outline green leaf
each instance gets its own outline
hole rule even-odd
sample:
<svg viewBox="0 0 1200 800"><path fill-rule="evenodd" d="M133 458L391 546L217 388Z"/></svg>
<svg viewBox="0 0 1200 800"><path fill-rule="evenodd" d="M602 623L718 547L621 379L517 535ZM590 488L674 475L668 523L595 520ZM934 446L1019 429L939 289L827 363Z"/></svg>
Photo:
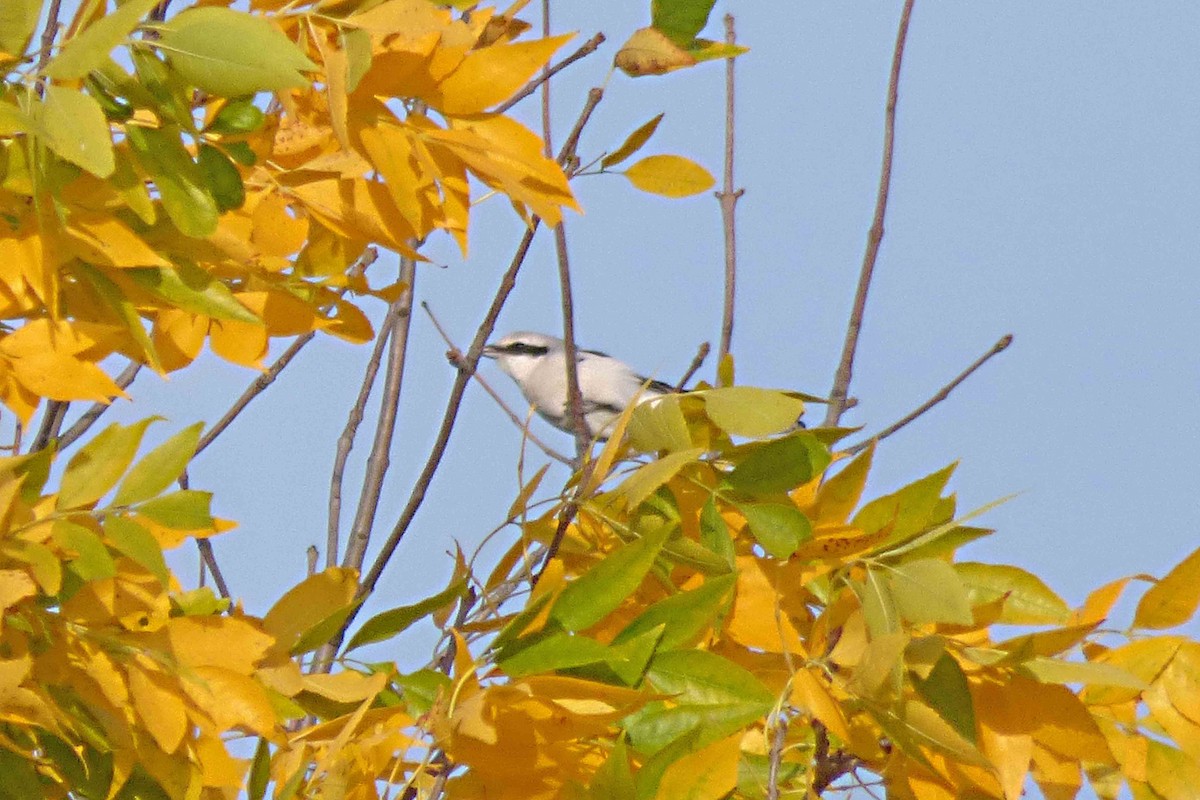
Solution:
<svg viewBox="0 0 1200 800"><path fill-rule="evenodd" d="M914 675L913 681L919 693L940 716L953 727L958 734L972 743L976 743L976 731L974 706L966 677L956 660L944 651L925 680Z"/></svg>
<svg viewBox="0 0 1200 800"><path fill-rule="evenodd" d="M765 713L773 706L776 697L753 673L723 657L709 651L693 650L661 651L651 665L648 676L658 691L672 696L673 702L680 704L722 705L745 703L757 706Z"/></svg>
<svg viewBox="0 0 1200 800"><path fill-rule="evenodd" d="M245 192L241 174L228 156L212 145L202 143L198 152L198 163L220 211L240 208L245 202Z"/></svg>
<svg viewBox="0 0 1200 800"><path fill-rule="evenodd" d="M204 424L196 423L174 435L143 457L128 473L118 489L113 501L113 505L130 505L142 502L160 494L180 476L193 456Z"/></svg>
<svg viewBox="0 0 1200 800"><path fill-rule="evenodd" d="M673 527L664 525L645 536L612 552L583 575L566 586L551 609L550 615L570 631L581 631L600 621L636 590L652 566Z"/></svg>
<svg viewBox="0 0 1200 800"><path fill-rule="evenodd" d="M731 574L707 580L702 586L696 589L675 594L650 606L624 628L611 642L616 645L626 642L646 632L663 626L664 630L659 645L665 651L686 645L713 623L718 616L728 608L736 581L736 575Z"/></svg>
<svg viewBox="0 0 1200 800"><path fill-rule="evenodd" d="M373 57L371 38L370 34L367 30L342 27L340 31L342 43L342 50L346 53L347 61L346 92L353 93L361 80L370 69Z"/></svg>
<svg viewBox="0 0 1200 800"><path fill-rule="evenodd" d="M80 33L67 41L57 55L47 66L45 72L50 78L67 81L81 78L104 63L113 49L130 35L144 16L162 0L127 0L113 11L100 17Z"/></svg>
<svg viewBox="0 0 1200 800"><path fill-rule="evenodd" d="M35 768L36 761L13 752L6 748L0 748L0 773L5 778L2 789L4 800L39 800L46 796L46 791Z"/></svg>
<svg viewBox="0 0 1200 800"><path fill-rule="evenodd" d="M497 665L512 678L605 662L611 655L609 647L589 637L559 631L543 638L498 661Z"/></svg>
<svg viewBox="0 0 1200 800"><path fill-rule="evenodd" d="M347 653L359 647L394 637L422 618L442 608L463 596L469 587L464 579L457 579L440 592L417 603L394 608L377 614L365 623L351 639L345 649Z"/></svg>
<svg viewBox="0 0 1200 800"><path fill-rule="evenodd" d="M680 407L681 397L670 395L651 402L641 403L636 406L630 418L627 431L630 444L637 450L647 452L663 451L676 452L692 449L693 445L686 421Z"/></svg>
<svg viewBox="0 0 1200 800"><path fill-rule="evenodd" d="M795 426L804 409L804 401L785 392L746 386L730 386L697 392L705 400L706 414L718 427L732 435L758 438L782 432Z"/></svg>
<svg viewBox="0 0 1200 800"><path fill-rule="evenodd" d="M216 231L219 214L217 203L208 189L208 184L202 169L192 158L181 141L179 128L154 128L127 126L126 133L132 150L145 171L154 180L167 215L181 232L193 238L205 238Z"/></svg>
<svg viewBox="0 0 1200 800"><path fill-rule="evenodd" d="M618 493L624 496L631 508L635 508L643 502L687 465L693 462L706 451L702 448L692 448L687 450L671 453L638 468L616 488Z"/></svg>
<svg viewBox="0 0 1200 800"><path fill-rule="evenodd" d="M651 137L664 117L663 112L656 116L638 128L613 152L604 156L601 160L601 168L605 169L620 163L639 150Z"/></svg>
<svg viewBox="0 0 1200 800"><path fill-rule="evenodd" d="M934 517L941 498L941 494L956 466L952 464L893 493L875 499L859 510L852 520L853 525L868 534L875 533L890 524L894 527L888 542L895 543L906 541L930 526L944 521Z"/></svg>
<svg viewBox="0 0 1200 800"><path fill-rule="evenodd" d="M148 425L161 418L152 416L127 427L115 422L99 434L72 457L62 478L56 504L57 509L69 509L88 505L98 500L111 489L133 460Z"/></svg>
<svg viewBox="0 0 1200 800"><path fill-rule="evenodd" d="M115 171L115 158L109 124L100 105L94 98L79 91L49 83L45 88L45 96L38 119L45 131L47 146L63 159L101 178L108 178Z"/></svg>
<svg viewBox="0 0 1200 800"><path fill-rule="evenodd" d="M260 319L237 300L227 286L199 267L183 262L172 268L139 268L127 269L122 272L148 291L168 301L177 308L217 319L227 319L260 324Z"/></svg>
<svg viewBox="0 0 1200 800"><path fill-rule="evenodd" d="M783 502L761 502L757 503L735 503L736 508L745 518L751 533L768 554L776 558L788 558L794 553L801 543L812 538L812 530L811 523L805 515L792 504Z"/></svg>
<svg viewBox="0 0 1200 800"><path fill-rule="evenodd" d="M311 82L301 73L319 69L297 46L266 19L220 7L198 7L185 10L163 27L158 45L167 54L176 70L195 86L216 95L233 97L262 92L306 87Z"/></svg>
<svg viewBox="0 0 1200 800"><path fill-rule="evenodd" d="M59 547L77 553L70 561L70 569L85 581L113 578L116 574L116 568L113 558L99 536L88 528L67 520L58 520L52 526L52 538Z"/></svg>
<svg viewBox="0 0 1200 800"><path fill-rule="evenodd" d="M231 100L221 108L206 129L207 132L233 135L251 133L261 128L265 121L265 114L259 107L254 104L252 97Z"/></svg>
<svg viewBox="0 0 1200 800"><path fill-rule="evenodd" d="M141 348L151 366L161 371L161 365L152 341L146 331L142 319L133 303L108 276L98 269L88 264L80 262L73 266L73 271L87 281L101 300L110 307L125 324L126 329Z"/></svg>
<svg viewBox="0 0 1200 800"><path fill-rule="evenodd" d="M137 512L170 529L187 531L212 529L213 523L210 508L212 493L194 490L180 490L150 500L137 506Z"/></svg>
<svg viewBox="0 0 1200 800"><path fill-rule="evenodd" d="M820 473L830 462L829 452L812 434L798 433L783 438L747 446L748 452L725 478L725 483L739 491L761 495L787 492L807 482Z"/></svg>
<svg viewBox="0 0 1200 800"><path fill-rule="evenodd" d="M440 693L450 689L451 681L444 673L431 669L422 669L412 673L396 676L392 682L402 690L404 699L410 710L415 714L423 714L428 712L434 705Z"/></svg>
<svg viewBox="0 0 1200 800"><path fill-rule="evenodd" d="M905 619L915 624L938 622L963 625L972 624L973 616L966 588L954 567L947 562L935 559L926 559L899 564L887 571L890 582L892 595L900 615Z"/></svg>
<svg viewBox="0 0 1200 800"><path fill-rule="evenodd" d="M652 0L651 9L652 25L681 47L689 46L706 24L716 0Z"/></svg>
<svg viewBox="0 0 1200 800"><path fill-rule="evenodd" d="M161 547L155 537L141 525L129 518L113 515L105 518L103 524L104 532L115 549L143 567L157 578L165 588L170 585L170 575L164 559Z"/></svg>
<svg viewBox="0 0 1200 800"><path fill-rule="evenodd" d="M246 794L247 800L263 800L270 778L270 767L271 753L269 743L266 739L260 737L250 768L246 785Z"/></svg>
<svg viewBox="0 0 1200 800"><path fill-rule="evenodd" d="M634 778L630 766L625 738L621 735L616 741L607 758L593 775L587 796L588 800L628 800L637 796Z"/></svg>
<svg viewBox="0 0 1200 800"><path fill-rule="evenodd" d="M36 28L43 4L42 0L4 0L0 5L0 50L11 56L18 57L23 56Z"/></svg>
<svg viewBox="0 0 1200 800"><path fill-rule="evenodd" d="M699 522L700 526L700 541L708 549L724 559L731 568L736 565L736 551L734 543L727 526L716 505L715 497L709 497L702 509Z"/></svg>
<svg viewBox="0 0 1200 800"><path fill-rule="evenodd" d="M977 605L992 601L1002 596L1006 598L999 622L1010 624L1026 624L1065 623L1072 612L1068 605L1038 577L1015 566L986 564L971 562L961 562L953 566L965 585L972 605Z"/></svg>
<svg viewBox="0 0 1200 800"><path fill-rule="evenodd" d="M364 600L358 599L337 609L308 629L303 632L289 650L290 655L296 656L313 651L327 643L332 641L337 632L341 630L346 621L361 605Z"/></svg>
<svg viewBox="0 0 1200 800"><path fill-rule="evenodd" d="M211 587L205 586L193 590L172 594L171 599L174 605L181 611L184 616L208 616L226 612L231 602L226 598L217 597Z"/></svg>
<svg viewBox="0 0 1200 800"><path fill-rule="evenodd" d="M144 45L130 48L131 60L135 68L136 80L131 81L124 79L115 63L103 70L123 91L121 96L128 97L136 103L144 92L150 99L148 105L154 108L157 116L167 122L172 122L181 129L195 132L195 121L191 109L192 90L178 73L172 69L151 49Z"/></svg>

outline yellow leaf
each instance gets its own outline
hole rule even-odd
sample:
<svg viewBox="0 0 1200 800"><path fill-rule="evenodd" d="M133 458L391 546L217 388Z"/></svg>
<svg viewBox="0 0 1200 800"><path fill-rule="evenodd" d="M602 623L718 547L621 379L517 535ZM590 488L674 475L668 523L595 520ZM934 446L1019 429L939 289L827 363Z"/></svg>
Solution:
<svg viewBox="0 0 1200 800"><path fill-rule="evenodd" d="M30 575L23 571L6 569L0 571L0 612L4 611L26 598L36 594L37 587Z"/></svg>
<svg viewBox="0 0 1200 800"><path fill-rule="evenodd" d="M182 686L198 706L208 714L221 729L226 730L244 727L260 735L269 736L274 731L276 723L275 711L262 684L253 678L221 667L197 667Z"/></svg>
<svg viewBox="0 0 1200 800"><path fill-rule="evenodd" d="M824 724L829 731L837 736L844 742L850 742L851 735L847 721L841 706L833 696L823 680L815 670L799 669L792 677L792 690L790 700L792 704L807 710L812 717Z"/></svg>
<svg viewBox="0 0 1200 800"><path fill-rule="evenodd" d="M72 216L66 232L72 243L72 248L80 258L93 263L117 267L170 266L170 262L164 259L140 237L116 218L107 214L89 214L77 213Z"/></svg>
<svg viewBox="0 0 1200 800"><path fill-rule="evenodd" d="M181 743L188 730L188 721L184 703L177 691L179 687L160 673L146 671L135 664L128 664L127 671L133 705L151 735L160 748L167 753L174 753Z"/></svg>
<svg viewBox="0 0 1200 800"><path fill-rule="evenodd" d="M421 198L421 188L432 183L430 179L421 174L413 154L413 145L407 132L400 126L383 123L375 127L364 128L359 134L364 148L373 165L385 179L387 188L398 209L418 236L423 236L430 230L431 218L430 211Z"/></svg>
<svg viewBox="0 0 1200 800"><path fill-rule="evenodd" d="M1134 627L1159 629L1174 627L1182 624L1192 617L1200 603L1200 549L1197 549L1146 592L1138 604L1134 620Z"/></svg>
<svg viewBox="0 0 1200 800"><path fill-rule="evenodd" d="M230 756L222 740L215 736L205 736L201 735L195 744L196 755L199 762L199 769L206 787L213 787L205 797L235 796L242 785L249 762L243 759L236 759ZM232 790L222 794L214 790L221 788Z"/></svg>
<svg viewBox="0 0 1200 800"><path fill-rule="evenodd" d="M352 602L358 587L357 574L354 570L331 567L306 579L288 591L268 612L262 620L263 628L276 639L275 651L289 652L303 634Z"/></svg>
<svg viewBox="0 0 1200 800"><path fill-rule="evenodd" d="M872 462L875 446L874 441L836 474L825 481L819 489L814 507L810 513L806 511L817 527L830 523L839 524L846 522L860 501Z"/></svg>
<svg viewBox="0 0 1200 800"><path fill-rule="evenodd" d="M1125 670L1148 684L1154 682L1185 641L1182 637L1163 636L1149 639L1137 640L1108 651L1093 660L1099 663L1108 664ZM1082 694L1083 701L1090 705L1109 705L1128 701L1139 696L1139 689L1124 687L1092 685L1085 688Z"/></svg>
<svg viewBox="0 0 1200 800"><path fill-rule="evenodd" d="M377 695L387 683L387 676L383 672L366 675L350 670L340 672L331 674L316 673L303 676L304 690L340 703L355 703L364 701Z"/></svg>
<svg viewBox="0 0 1200 800"><path fill-rule="evenodd" d="M49 350L9 360L13 376L25 389L42 397L60 401L82 400L107 403L114 397L129 397L96 364L58 351Z"/></svg>
<svg viewBox="0 0 1200 800"><path fill-rule="evenodd" d="M552 54L575 35L573 33L534 41L514 44L498 44L470 52L454 71L439 83L436 96L431 99L431 105L448 115L466 115L480 113L510 97L548 62Z"/></svg>
<svg viewBox="0 0 1200 800"><path fill-rule="evenodd" d="M1126 577L1111 582L1091 592L1082 607L1073 614L1071 624L1081 624L1098 623L1106 619L1112 607L1131 578Z"/></svg>
<svg viewBox="0 0 1200 800"><path fill-rule="evenodd" d="M425 0L392 0L370 8L365 11L348 16L342 22L348 26L360 28L381 35L393 35L410 40L417 40L431 33L439 33L451 24L451 15L446 11Z"/></svg>
<svg viewBox="0 0 1200 800"><path fill-rule="evenodd" d="M706 191L715 184L715 179L707 170L689 159L675 155L657 155L644 158L627 168L623 173L636 188L646 192L674 198L686 197Z"/></svg>
<svg viewBox="0 0 1200 800"><path fill-rule="evenodd" d="M289 203L281 195L272 192L264 195L254 207L251 217L253 224L250 236L251 242L265 254L273 256L288 257L296 254L308 239L308 218L289 212Z"/></svg>
<svg viewBox="0 0 1200 800"><path fill-rule="evenodd" d="M614 65L632 77L663 74L670 71L694 65L697 61L694 57L671 41L665 34L655 28L649 27L637 30L619 50L614 59Z"/></svg>
<svg viewBox="0 0 1200 800"><path fill-rule="evenodd" d="M671 764L664 772L656 796L656 800L718 800L728 795L736 787L739 759L740 761L740 733L689 754Z"/></svg>
<svg viewBox="0 0 1200 800"><path fill-rule="evenodd" d="M1195 723L1200 725L1200 643L1189 642L1182 645L1160 677L1161 683L1166 687L1169 697L1176 708Z"/></svg>
<svg viewBox="0 0 1200 800"><path fill-rule="evenodd" d="M166 628L166 635L171 649L179 663L188 667L219 667L243 675L252 674L256 666L265 656L273 641L270 636L249 620L236 617L177 617L171 619Z"/></svg>
<svg viewBox="0 0 1200 800"><path fill-rule="evenodd" d="M1200 795L1200 761L1178 749L1154 740L1147 740L1147 752L1146 769L1147 781L1158 796L1168 800L1196 800Z"/></svg>
<svg viewBox="0 0 1200 800"><path fill-rule="evenodd" d="M1033 749L1033 764L1032 775L1047 800L1074 800L1082 784L1080 765L1077 760L1064 757L1037 745Z"/></svg>
<svg viewBox="0 0 1200 800"><path fill-rule="evenodd" d="M601 160L601 168L605 169L620 163L642 148L653 134L665 115L661 113L638 128L613 152L604 156Z"/></svg>
<svg viewBox="0 0 1200 800"><path fill-rule="evenodd" d="M177 309L166 309L158 313L152 332L152 340L164 370L170 372L181 368L191 363L200 353L209 330L209 319L195 314Z"/></svg>
<svg viewBox="0 0 1200 800"><path fill-rule="evenodd" d="M214 353L230 362L255 369L263 369L262 360L268 352L268 336L266 328L262 325L234 320L212 320L209 331L210 344Z"/></svg>

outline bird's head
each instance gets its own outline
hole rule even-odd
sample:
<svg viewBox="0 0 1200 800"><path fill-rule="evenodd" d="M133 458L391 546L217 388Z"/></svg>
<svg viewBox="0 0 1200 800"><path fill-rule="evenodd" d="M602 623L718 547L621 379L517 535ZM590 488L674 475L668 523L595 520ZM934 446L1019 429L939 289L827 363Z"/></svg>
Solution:
<svg viewBox="0 0 1200 800"><path fill-rule="evenodd" d="M562 350L563 345L561 340L555 337L539 333L522 331L509 334L486 346L483 352L483 356L495 359L500 369L516 381L519 385L523 385L527 377L546 355Z"/></svg>

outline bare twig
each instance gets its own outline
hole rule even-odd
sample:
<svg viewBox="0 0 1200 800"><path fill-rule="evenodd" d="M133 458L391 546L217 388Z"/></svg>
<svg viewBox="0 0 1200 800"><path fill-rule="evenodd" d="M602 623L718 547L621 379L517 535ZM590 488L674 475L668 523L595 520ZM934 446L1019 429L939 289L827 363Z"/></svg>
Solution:
<svg viewBox="0 0 1200 800"><path fill-rule="evenodd" d="M210 573L221 597L227 599L233 598L216 559L211 542L205 538L196 538L195 541L201 557L204 568Z"/></svg>
<svg viewBox="0 0 1200 800"><path fill-rule="evenodd" d="M604 92L601 87L594 87L589 90L587 100L581 113L558 155L557 160L570 177L574 174L577 161L576 151L581 134L595 108L603 98Z"/></svg>
<svg viewBox="0 0 1200 800"><path fill-rule="evenodd" d="M496 391L479 372L474 372L471 377L479 384L532 443L548 456L564 464L570 465L574 463L571 459L551 448L529 430L529 426L508 406ZM428 303L422 301L421 305L428 315L435 328L450 349L447 356L453 365L458 366L464 359L462 352L453 341L432 311Z"/></svg>
<svg viewBox="0 0 1200 800"><path fill-rule="evenodd" d="M59 445L60 449L67 447L78 439L92 427L95 423L112 405L112 401L105 403L98 402L91 405L59 438ZM144 365L140 362L133 361L113 380L122 391L130 386Z"/></svg>
<svg viewBox="0 0 1200 800"><path fill-rule="evenodd" d="M383 351L389 341L396 319L397 306L392 304L382 322L366 368L358 396L349 414L345 428L337 441L334 465L332 469L326 549L326 566L331 567L337 565L340 548L339 534L341 509L341 494L345 469L357 430L365 415L365 408L375 381L382 359Z"/></svg>
<svg viewBox="0 0 1200 800"><path fill-rule="evenodd" d="M396 301L396 319L391 330L387 369L384 379L379 416L371 451L368 458L356 516L347 540L346 550L342 563L344 567L361 570L375 519L385 477L390 464L390 453L398 411L398 406L405 368L415 281L415 260L401 257L400 279L408 287Z"/></svg>
<svg viewBox="0 0 1200 800"><path fill-rule="evenodd" d="M675 392L682 391L687 383L701 367L709 354L711 347L709 342L703 342L699 347L696 355L687 370L674 387Z"/></svg>
<svg viewBox="0 0 1200 800"><path fill-rule="evenodd" d="M53 45L59 29L59 17L61 5L61 0L51 0L47 18L40 42L41 48L39 52L36 67L36 72L41 73L48 62ZM36 90L39 96L43 95L46 79L44 75L39 75L36 85Z"/></svg>
<svg viewBox="0 0 1200 800"><path fill-rule="evenodd" d="M314 545L309 545L306 550L307 570L307 575L310 577L315 574L318 562L319 556L318 548Z"/></svg>
<svg viewBox="0 0 1200 800"><path fill-rule="evenodd" d="M986 352L924 403L906 416L869 438L846 449L845 452L852 455L861 451L873 443L889 437L918 418L948 397L952 391L993 357L1005 350L1013 340L1012 334L1007 334L1000 339Z"/></svg>
<svg viewBox="0 0 1200 800"><path fill-rule="evenodd" d="M603 33L597 33L572 54L556 64L545 69L534 79L528 83L508 100L497 107L494 113L505 113L519 102L532 94L552 77L559 72L572 64L596 51L606 38ZM550 146L550 139L545 137L546 145ZM543 89L543 97L548 96Z"/></svg>
<svg viewBox="0 0 1200 800"><path fill-rule="evenodd" d="M11 448L12 453L15 455L20 453L24 428L19 420L15 422L14 433Z"/></svg>
<svg viewBox="0 0 1200 800"><path fill-rule="evenodd" d="M414 486L407 503L370 569L361 582L359 592L362 597L371 593L420 507L448 445L466 387L482 356L483 349L494 328L501 309L515 285L516 277L527 254L537 228L536 224L526 230L509 267L503 276L491 305L479 327L459 369L448 399L442 422L427 461ZM352 616L344 623L341 635L352 620Z"/></svg>
<svg viewBox="0 0 1200 800"><path fill-rule="evenodd" d="M227 429L238 416L255 398L269 387L283 370L316 335L314 330L297 338L269 368L255 378L217 423L210 427L200 439L196 449L196 455L200 454L220 435Z"/></svg>
<svg viewBox="0 0 1200 800"><path fill-rule="evenodd" d="M543 146L543 153L545 157L549 158L553 152L551 118L551 88L548 80L550 76L548 67L543 67L541 74L542 81L541 86L541 114ZM550 35L551 23L550 0L542 0L542 37L547 39Z"/></svg>
<svg viewBox="0 0 1200 800"><path fill-rule="evenodd" d="M743 188L734 190L735 117L735 82L734 77L735 57L726 58L724 171L722 191L714 193L720 204L724 236L724 268L725 276L721 335L718 352L718 360L722 362L730 352L734 320L734 308L736 289L736 234L735 211L737 202L744 192ZM733 15L724 15L725 41L728 45L734 45L736 41Z"/></svg>
<svg viewBox="0 0 1200 800"><path fill-rule="evenodd" d="M873 221L869 231L867 244L841 357L836 373L824 423L827 428L836 426L844 412L853 372L853 365L864 316L867 297L884 231L884 223L890 190L898 88L904 49L914 0L905 0L901 15L893 54L885 112L884 143L880 178Z"/></svg>
<svg viewBox="0 0 1200 800"><path fill-rule="evenodd" d="M38 433L31 444L31 452L39 451L46 448L52 440L56 439L70 404L65 401L56 401L50 400L47 404Z"/></svg>
<svg viewBox="0 0 1200 800"><path fill-rule="evenodd" d="M559 276L567 391L568 409L572 424L575 441L576 459L582 466L584 456L591 444L591 433L588 429L583 410L583 402L579 383L577 350L575 338L573 296L564 223L560 222L554 229L556 252Z"/></svg>
<svg viewBox="0 0 1200 800"><path fill-rule="evenodd" d="M779 770L782 756L786 741L788 720L780 714L775 716L771 745L769 749L769 767L766 796L767 800L779 800Z"/></svg>
<svg viewBox="0 0 1200 800"><path fill-rule="evenodd" d="M859 762L852 754L839 750L831 753L828 731L822 723L814 719L812 723L816 740L813 759L815 767L810 789L815 796L819 796L835 781L842 776L851 772L858 766Z"/></svg>

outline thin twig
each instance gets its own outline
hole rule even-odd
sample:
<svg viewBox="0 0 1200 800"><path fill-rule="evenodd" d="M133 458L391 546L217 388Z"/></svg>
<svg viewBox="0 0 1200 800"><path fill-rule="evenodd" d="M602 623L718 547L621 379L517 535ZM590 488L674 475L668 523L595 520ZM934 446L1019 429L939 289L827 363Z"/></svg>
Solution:
<svg viewBox="0 0 1200 800"><path fill-rule="evenodd" d="M597 33L572 54L556 64L545 69L535 78L528 83L508 100L497 107L493 113L505 113L522 100L532 94L550 78L575 62L595 52L606 39L603 33ZM546 142L549 147L549 139L547 138Z"/></svg>
<svg viewBox="0 0 1200 800"><path fill-rule="evenodd" d="M724 288L722 326L718 354L718 363L722 363L730 351L734 321L734 308L736 289L736 231L735 212L738 199L744 194L744 189L734 189L735 119L735 82L734 77L735 57L726 58L724 168L722 191L714 193L720 204L724 236ZM736 42L733 14L725 14L724 19L726 44L733 46Z"/></svg>
<svg viewBox="0 0 1200 800"><path fill-rule="evenodd" d="M541 74L541 115L543 146L543 153L545 157L549 158L553 152L551 118L551 89L549 81L549 68L543 67ZM551 23L550 0L542 0L542 12L541 16L542 30L542 37L547 39L550 35Z"/></svg>
<svg viewBox="0 0 1200 800"><path fill-rule="evenodd" d="M51 441L56 439L70 404L66 401L53 401L48 401L39 430L31 445L31 453L42 450L49 446Z"/></svg>
<svg viewBox="0 0 1200 800"><path fill-rule="evenodd" d="M42 72L49 60L51 50L59 29L59 19L61 0L51 0L47 18L40 42L41 48L39 52L36 67L38 73ZM40 97L44 92L45 82L45 75L39 75L35 89Z"/></svg>
<svg viewBox="0 0 1200 800"><path fill-rule="evenodd" d="M395 303L396 319L391 330L388 363L383 385L379 416L371 451L368 457L356 516L347 540L342 566L361 571L390 461L390 452L394 436L399 400L405 369L415 287L415 260L401 257L399 279L408 287Z"/></svg>
<svg viewBox="0 0 1200 800"><path fill-rule="evenodd" d="M824 423L825 427L836 427L845 409L853 372L853 365L864 316L867 297L884 231L884 224L890 189L894 145L895 123L899 81L903 56L914 0L905 0L900 19L891 66L885 113L884 140L881 170L873 221L871 225L851 315L849 320L841 358L836 372Z"/></svg>
<svg viewBox="0 0 1200 800"><path fill-rule="evenodd" d="M377 334L376 341L367 365L357 398L349 414L346 425L336 444L335 458L331 479L326 549L326 565L331 568L337 564L340 550L339 532L341 509L341 494L345 469L357 431L365 415L365 409L381 363L383 351L389 339L396 320L397 306L393 304L389 308Z"/></svg>
<svg viewBox="0 0 1200 800"><path fill-rule="evenodd" d="M591 433L588 429L584 413L578 373L578 353L575 338L573 296L570 274L569 259L564 223L560 222L554 229L556 254L559 276L567 391L568 411L572 422L577 462L581 465L591 443ZM580 486L587 481L581 480Z"/></svg>
<svg viewBox="0 0 1200 800"><path fill-rule="evenodd" d="M206 538L196 538L195 541L205 568L212 576L215 584L221 597L232 600L232 596L215 556L211 542Z"/></svg>
<svg viewBox="0 0 1200 800"><path fill-rule="evenodd" d="M1012 334L1007 334L997 341L992 347L923 404L907 415L868 439L847 448L844 452L851 455L858 453L873 443L887 438L903 428L946 399L952 391L989 360L1005 350L1012 342L1013 338Z"/></svg>
<svg viewBox="0 0 1200 800"><path fill-rule="evenodd" d="M810 788L815 796L819 796L838 778L853 771L860 763L856 757L851 754L841 750L830 752L830 745L828 731L822 723L814 718L812 725L815 734L814 763L814 772Z"/></svg>
<svg viewBox="0 0 1200 800"><path fill-rule="evenodd" d="M674 387L674 391L681 392L687 383L701 367L709 354L711 347L709 342L703 342L698 349L696 355L687 370Z"/></svg>
<svg viewBox="0 0 1200 800"><path fill-rule="evenodd" d="M297 338L268 369L256 377L218 421L208 429L198 442L195 455L199 455L221 435L250 403L273 383L281 372L316 335L316 331L311 331Z"/></svg>
<svg viewBox="0 0 1200 800"><path fill-rule="evenodd" d="M529 426L508 406L496 391L478 371L471 376L497 404L530 441L549 457L567 465L574 464L570 458L552 449L529 430ZM434 314L427 302L422 301L421 305L428 315L435 328L450 349L447 355L452 364L457 365L463 361L463 355Z"/></svg>
<svg viewBox="0 0 1200 800"><path fill-rule="evenodd" d="M461 363L447 402L441 425L427 461L414 486L406 505L370 569L361 582L359 593L362 597L371 593L411 523L422 503L447 447L470 376L476 369L486 343L493 331L501 309L515 285L516 277L529 249L538 226L535 219L535 224L526 230L508 269L504 274L490 307ZM339 639L354 618L352 614L343 625Z"/></svg>
<svg viewBox="0 0 1200 800"><path fill-rule="evenodd" d="M769 767L766 800L779 800L779 770L783 751L785 746L788 723L787 719L780 714L775 716L775 722L771 745L769 749Z"/></svg>
<svg viewBox="0 0 1200 800"><path fill-rule="evenodd" d="M314 545L309 545L306 550L307 574L310 577L316 573L319 556L318 548Z"/></svg>
<svg viewBox="0 0 1200 800"><path fill-rule="evenodd" d="M599 87L594 87L589 90L587 100L581 113L558 155L557 161L562 166L569 176L574 174L573 164L577 163L576 151L581 134L595 108L603 98L604 90Z"/></svg>
<svg viewBox="0 0 1200 800"><path fill-rule="evenodd" d="M78 439L92 427L95 423L112 405L112 401L107 402L96 402L83 413L59 438L59 446L60 450L67 447ZM134 380L144 364L132 360L121 373L114 379L114 383L122 390L126 389Z"/></svg>

